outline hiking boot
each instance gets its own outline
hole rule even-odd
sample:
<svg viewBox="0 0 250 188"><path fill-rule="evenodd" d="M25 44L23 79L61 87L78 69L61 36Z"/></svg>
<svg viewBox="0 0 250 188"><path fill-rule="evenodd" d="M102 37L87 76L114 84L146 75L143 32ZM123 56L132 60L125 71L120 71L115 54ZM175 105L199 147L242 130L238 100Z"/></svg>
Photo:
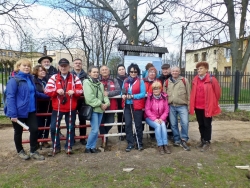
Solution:
<svg viewBox="0 0 250 188"><path fill-rule="evenodd" d="M164 152L163 146L158 146L159 153L162 155L166 154Z"/></svg>
<svg viewBox="0 0 250 188"><path fill-rule="evenodd" d="M50 144L47 142L45 142L42 144L44 148L50 148Z"/></svg>
<svg viewBox="0 0 250 188"><path fill-rule="evenodd" d="M180 144L181 147L186 151L190 151L190 147L187 145L186 141L182 140Z"/></svg>
<svg viewBox="0 0 250 188"><path fill-rule="evenodd" d="M73 152L71 148L69 149L65 149L65 153L68 154L73 154Z"/></svg>
<svg viewBox="0 0 250 188"><path fill-rule="evenodd" d="M22 159L26 160L30 159L30 156L26 154L27 153L23 150L21 150L18 154L18 156Z"/></svg>
<svg viewBox="0 0 250 188"><path fill-rule="evenodd" d="M88 142L84 139L80 140L80 142L82 145L86 145L87 143Z"/></svg>
<svg viewBox="0 0 250 188"><path fill-rule="evenodd" d="M139 146L138 149L140 151L144 150L143 146Z"/></svg>
<svg viewBox="0 0 250 188"><path fill-rule="evenodd" d="M196 145L197 150L198 148L202 148L205 142L202 138L201 141L201 142Z"/></svg>
<svg viewBox="0 0 250 188"><path fill-rule="evenodd" d="M180 146L180 143L179 142L175 142L174 141L173 146L178 147Z"/></svg>
<svg viewBox="0 0 250 188"><path fill-rule="evenodd" d="M132 146L128 146L125 151L128 152L129 152L133 149L135 148Z"/></svg>
<svg viewBox="0 0 250 188"><path fill-rule="evenodd" d="M167 154L171 154L171 152L168 146L166 145L164 145L163 148L165 153Z"/></svg>
<svg viewBox="0 0 250 188"><path fill-rule="evenodd" d="M61 149L56 148L55 151L54 155L55 153L55 155L61 152ZM53 149L52 149L48 152L48 156L53 156Z"/></svg>
<svg viewBox="0 0 250 188"><path fill-rule="evenodd" d="M33 152L35 153L30 153L30 157L34 159L40 160L44 160L46 158L42 155L40 155L38 151Z"/></svg>
<svg viewBox="0 0 250 188"><path fill-rule="evenodd" d="M203 145L203 146L200 151L203 152L204 152L210 149L210 142L206 141Z"/></svg>
<svg viewBox="0 0 250 188"><path fill-rule="evenodd" d="M65 137L61 132L60 130L59 132L59 137L61 138Z"/></svg>

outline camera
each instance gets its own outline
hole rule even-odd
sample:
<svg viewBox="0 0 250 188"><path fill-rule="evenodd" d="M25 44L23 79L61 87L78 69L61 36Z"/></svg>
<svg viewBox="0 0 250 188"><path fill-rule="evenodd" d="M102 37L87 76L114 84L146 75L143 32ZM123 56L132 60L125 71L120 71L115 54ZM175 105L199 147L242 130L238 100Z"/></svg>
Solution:
<svg viewBox="0 0 250 188"><path fill-rule="evenodd" d="M68 97L64 96L62 101L61 104L66 104L67 100L67 98Z"/></svg>

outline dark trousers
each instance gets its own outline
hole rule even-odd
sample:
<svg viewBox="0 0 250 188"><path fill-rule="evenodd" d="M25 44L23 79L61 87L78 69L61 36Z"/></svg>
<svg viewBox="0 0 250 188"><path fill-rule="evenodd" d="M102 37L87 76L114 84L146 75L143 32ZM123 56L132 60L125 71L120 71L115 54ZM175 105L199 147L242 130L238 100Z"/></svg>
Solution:
<svg viewBox="0 0 250 188"><path fill-rule="evenodd" d="M36 114L37 113L33 112L28 114L28 118L18 118L21 122L25 123L29 128L30 136L30 152L33 153L37 150L37 144L38 132L38 128ZM12 122L14 130L14 140L17 152L19 153L23 148L22 143L22 139L23 127L16 123L17 122Z"/></svg>
<svg viewBox="0 0 250 188"><path fill-rule="evenodd" d="M51 117L52 116L38 116L37 119L38 127L50 127ZM49 129L47 130L39 130L38 133L38 139L44 138L48 138L49 134Z"/></svg>
<svg viewBox="0 0 250 188"><path fill-rule="evenodd" d="M168 130L172 130L170 131L172 132L167 132L168 136L173 136L172 129L171 129L171 125L170 120L168 115L166 122L166 126Z"/></svg>
<svg viewBox="0 0 250 188"><path fill-rule="evenodd" d="M117 113L117 122L122 123L124 124L125 122L123 113ZM118 129L118 133L125 133L125 125L118 125L117 127Z"/></svg>
<svg viewBox="0 0 250 188"><path fill-rule="evenodd" d="M114 123L114 113L103 113L103 115L102 119L101 124L108 123ZM108 134L109 130L113 127L111 126L100 126L99 128L100 134Z"/></svg>
<svg viewBox="0 0 250 188"><path fill-rule="evenodd" d="M134 111L133 109L133 105L126 104L125 106L125 110L124 114L125 118L125 125L126 139L128 143L128 146L134 146L134 141L138 141L136 140L134 140L133 133L132 117L132 113L133 114L135 126L136 131L135 132L136 136L137 135L139 145L141 146L143 145L142 142L143 135L142 126L142 117L143 113L142 110L138 110Z"/></svg>
<svg viewBox="0 0 250 188"><path fill-rule="evenodd" d="M60 140L60 138L58 133L58 131L56 135L56 124L58 123L58 130L59 130L62 117L65 115L65 121L67 129L67 135L66 139L65 150L68 146L69 130L70 127L70 148L71 146L71 149L74 144L74 138L75 134L74 131L76 115L76 110L72 110L71 113L71 124L69 124L70 112L59 112L59 116L57 117L57 111L53 110L52 112L51 121L51 128L50 126L51 132L51 136L52 144L54 147L55 136L56 138L56 147L57 149L61 149ZM57 118L58 118L58 122L57 122Z"/></svg>
<svg viewBox="0 0 250 188"><path fill-rule="evenodd" d="M201 139L205 139L203 140L210 142L211 138L212 130L212 117L205 117L205 110L203 109L195 109L195 112L197 120L199 125L199 129L201 137Z"/></svg>
<svg viewBox="0 0 250 188"><path fill-rule="evenodd" d="M82 127L84 128L79 128L79 135L81 136L85 136L86 135L87 127ZM77 110L79 112L84 101L83 99L78 99ZM86 120L85 119L80 117L81 116L78 116L79 120L79 125L86 125ZM81 140L83 140L82 138Z"/></svg>

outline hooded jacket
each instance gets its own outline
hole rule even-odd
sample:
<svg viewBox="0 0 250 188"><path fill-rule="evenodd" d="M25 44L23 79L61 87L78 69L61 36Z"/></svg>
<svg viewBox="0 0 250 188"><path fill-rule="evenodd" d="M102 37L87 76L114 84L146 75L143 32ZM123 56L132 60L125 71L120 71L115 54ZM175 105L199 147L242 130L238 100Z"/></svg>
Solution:
<svg viewBox="0 0 250 188"><path fill-rule="evenodd" d="M89 78L84 80L83 85L84 91L85 103L93 107L93 111L98 113L102 113L104 112L101 108L101 104L107 104L109 107L110 103L109 98L105 96L104 95L104 88L103 84L99 81L95 83L90 77Z"/></svg>
<svg viewBox="0 0 250 188"><path fill-rule="evenodd" d="M204 83L205 103L205 117L211 117L220 114L221 110L219 105L219 101L221 94L221 89L217 80L217 79L211 76L207 73L206 77L203 79L205 79ZM190 99L190 114L194 114L195 107L196 93L197 87L197 83L199 78L198 75L193 79L192 83L192 87Z"/></svg>
<svg viewBox="0 0 250 188"><path fill-rule="evenodd" d="M169 112L169 107L167 98L167 94L162 92L160 98L158 99L155 98L152 93L150 93L148 94L145 106L145 115L144 113L145 118L148 118L153 121L157 119L160 119L164 121L165 122Z"/></svg>
<svg viewBox="0 0 250 188"><path fill-rule="evenodd" d="M35 85L33 81L33 76L29 74L27 74L24 78L23 73L19 72L14 75L19 81L19 83L16 82L15 78L12 77L8 82L6 88L6 104L4 108L4 111L7 117L14 118L27 118L30 111L30 103L32 103L36 104L36 97L41 98L48 99L50 98L46 95L42 93L37 92L36 89ZM31 87L34 87L34 96L31 96L29 85L27 79L31 80L29 82Z"/></svg>

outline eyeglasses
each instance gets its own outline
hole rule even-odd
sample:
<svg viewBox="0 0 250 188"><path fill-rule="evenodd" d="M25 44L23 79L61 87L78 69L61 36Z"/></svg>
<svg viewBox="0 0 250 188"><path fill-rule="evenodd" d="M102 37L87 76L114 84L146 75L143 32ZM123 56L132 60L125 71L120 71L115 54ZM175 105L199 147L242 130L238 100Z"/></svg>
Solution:
<svg viewBox="0 0 250 188"><path fill-rule="evenodd" d="M131 74L135 73L136 75L137 71L130 71Z"/></svg>
<svg viewBox="0 0 250 188"><path fill-rule="evenodd" d="M160 88L158 87L154 87L153 90L160 90Z"/></svg>
<svg viewBox="0 0 250 188"><path fill-rule="evenodd" d="M151 74L155 74L155 72L153 71L148 72Z"/></svg>

